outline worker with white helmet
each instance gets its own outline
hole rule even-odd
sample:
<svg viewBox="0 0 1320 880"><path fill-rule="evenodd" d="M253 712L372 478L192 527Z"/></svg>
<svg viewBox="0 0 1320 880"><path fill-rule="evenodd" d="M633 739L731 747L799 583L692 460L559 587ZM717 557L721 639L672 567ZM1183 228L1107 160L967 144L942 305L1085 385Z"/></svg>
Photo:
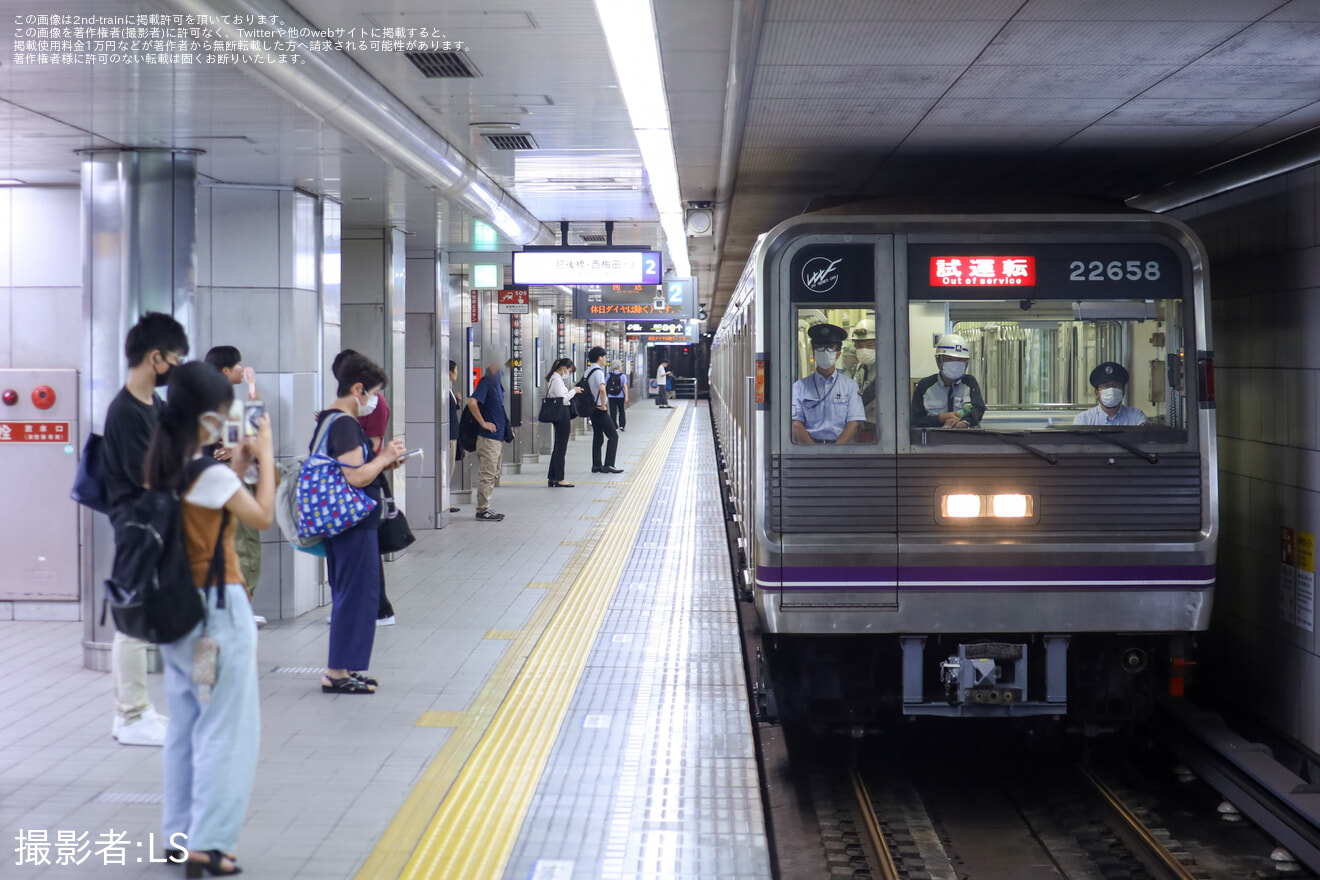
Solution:
<svg viewBox="0 0 1320 880"><path fill-rule="evenodd" d="M912 424L916 427L968 428L979 425L986 409L979 383L966 370L970 357L970 349L964 337L955 333L947 333L940 337L936 345L935 356L938 372L921 380L916 386L911 406Z"/></svg>
<svg viewBox="0 0 1320 880"><path fill-rule="evenodd" d="M855 349L857 362L852 375L860 391L865 411L865 420L862 430L862 440L874 439L877 419L876 366L875 336L874 319L865 316L852 328L851 341Z"/></svg>

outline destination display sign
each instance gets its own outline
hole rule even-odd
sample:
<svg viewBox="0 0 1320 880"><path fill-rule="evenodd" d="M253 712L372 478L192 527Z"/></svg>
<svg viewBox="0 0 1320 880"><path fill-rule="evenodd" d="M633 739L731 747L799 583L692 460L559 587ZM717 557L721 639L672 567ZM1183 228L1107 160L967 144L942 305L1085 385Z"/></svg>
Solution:
<svg viewBox="0 0 1320 880"><path fill-rule="evenodd" d="M912 244L907 247L909 296L914 299L1000 299L1009 298L1058 299L1078 301L1101 299L1153 299L1182 297L1184 265L1174 248L1151 241L1111 242L1044 243L1021 242L1002 244L971 243Z"/></svg>
<svg viewBox="0 0 1320 880"><path fill-rule="evenodd" d="M628 336L639 337L663 335L687 335L688 327L685 321L673 322L631 322L625 323L625 331Z"/></svg>
<svg viewBox="0 0 1320 880"><path fill-rule="evenodd" d="M577 247L562 248L528 248L512 254L513 270L513 283L517 285L567 285L660 284L663 267L660 253L656 251L609 249L595 250Z"/></svg>
<svg viewBox="0 0 1320 880"><path fill-rule="evenodd" d="M580 287L574 290L574 317L578 319L600 321L671 321L695 316L693 297L681 297L672 303L664 285L638 285L609 285Z"/></svg>

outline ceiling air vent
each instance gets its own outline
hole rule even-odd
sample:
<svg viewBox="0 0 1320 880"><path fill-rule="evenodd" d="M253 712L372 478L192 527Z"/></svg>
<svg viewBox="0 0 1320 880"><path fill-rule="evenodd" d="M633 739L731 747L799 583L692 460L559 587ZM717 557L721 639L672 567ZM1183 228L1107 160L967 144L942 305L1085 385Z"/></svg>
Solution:
<svg viewBox="0 0 1320 880"><path fill-rule="evenodd" d="M483 136L495 150L505 150L524 151L537 149L536 143L530 134L522 133L484 133Z"/></svg>
<svg viewBox="0 0 1320 880"><path fill-rule="evenodd" d="M464 51L431 51L429 52L405 52L405 57L427 78L473 78L481 76Z"/></svg>
<svg viewBox="0 0 1320 880"><path fill-rule="evenodd" d="M606 243L606 235L602 233L600 234L583 234L579 235L580 240L586 244L602 244Z"/></svg>

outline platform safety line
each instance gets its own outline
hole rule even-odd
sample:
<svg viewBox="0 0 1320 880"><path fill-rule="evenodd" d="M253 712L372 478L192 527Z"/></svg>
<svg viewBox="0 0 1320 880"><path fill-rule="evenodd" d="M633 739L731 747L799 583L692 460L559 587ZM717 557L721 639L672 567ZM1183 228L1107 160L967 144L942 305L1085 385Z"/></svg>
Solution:
<svg viewBox="0 0 1320 880"><path fill-rule="evenodd" d="M406 880L441 878L496 878L503 872L607 609L630 553L682 418L670 418L667 423L568 596L564 600L443 803L400 877Z"/></svg>
<svg viewBox="0 0 1320 880"><path fill-rule="evenodd" d="M487 730L488 725L510 692L511 685L579 579L592 555L601 547L607 519L631 496L620 492L611 507L581 542L571 542L579 546L555 581L528 585L547 589L547 594L538 605L466 711L461 714L462 720L426 769L356 875L356 880L396 880L412 857L438 808ZM651 454L663 444L665 449L659 460L663 462L677 430L667 428L653 440L644 462L649 463ZM666 424L676 426L685 412L676 409ZM637 470L633 479L640 481L643 472Z"/></svg>

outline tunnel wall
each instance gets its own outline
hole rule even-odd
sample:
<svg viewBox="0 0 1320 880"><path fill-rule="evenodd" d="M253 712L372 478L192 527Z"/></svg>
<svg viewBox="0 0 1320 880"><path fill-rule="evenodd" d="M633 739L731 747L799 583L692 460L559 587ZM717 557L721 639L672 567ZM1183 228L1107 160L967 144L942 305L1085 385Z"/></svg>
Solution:
<svg viewBox="0 0 1320 880"><path fill-rule="evenodd" d="M1284 528L1314 536L1320 529L1320 255L1317 233L1317 165L1181 208L1174 214L1190 224L1203 240L1209 254L1218 415L1221 533L1217 590L1210 632L1202 638L1198 684L1320 754L1320 665L1313 610L1308 630L1306 609L1280 585Z"/></svg>

